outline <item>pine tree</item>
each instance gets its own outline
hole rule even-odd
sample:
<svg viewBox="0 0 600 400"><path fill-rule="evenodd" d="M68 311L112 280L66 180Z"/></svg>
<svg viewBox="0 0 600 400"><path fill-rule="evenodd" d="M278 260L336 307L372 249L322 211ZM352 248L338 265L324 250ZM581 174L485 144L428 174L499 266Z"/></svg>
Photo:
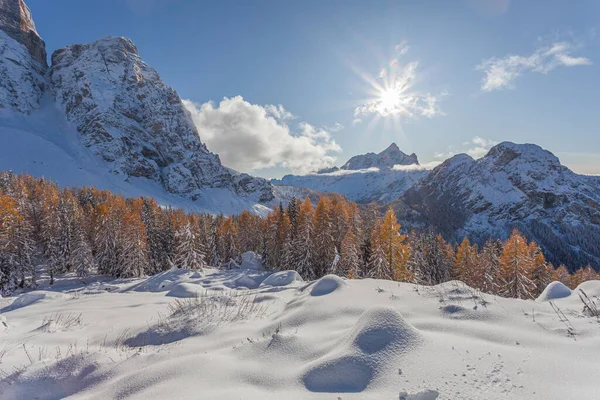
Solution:
<svg viewBox="0 0 600 400"><path fill-rule="evenodd" d="M478 253L476 245L471 246L469 239L465 237L457 249L455 259L453 274L455 279L459 280L471 287L479 289L483 288L485 279L484 278L485 273L484 272L481 264L478 259Z"/></svg>
<svg viewBox="0 0 600 400"><path fill-rule="evenodd" d="M313 241L314 237L314 210L309 198L306 198L299 210L298 215L298 233L293 245L292 257L295 269L302 277L308 280L316 279L317 275L315 268L315 258L317 257Z"/></svg>
<svg viewBox="0 0 600 400"><path fill-rule="evenodd" d="M529 254L532 264L532 280L536 287L533 296L536 297L543 292L547 285L551 283L554 270L553 266L551 264L547 263L543 254L537 243L532 241L529 246Z"/></svg>
<svg viewBox="0 0 600 400"><path fill-rule="evenodd" d="M348 229L341 245L340 260L337 266L339 271L340 276L344 275L350 279L357 279L361 277L361 270L358 240L352 229Z"/></svg>
<svg viewBox="0 0 600 400"><path fill-rule="evenodd" d="M494 294L498 292L499 288L497 280L499 272L499 261L502 251L502 244L499 242L492 239L488 239L482 248L479 260L483 274L483 283L481 290L486 293Z"/></svg>
<svg viewBox="0 0 600 400"><path fill-rule="evenodd" d="M330 271L335 254L335 244L332 234L331 211L331 201L326 197L322 197L319 201L316 208L314 218L314 241L316 257L314 261L316 273L317 277L322 277Z"/></svg>
<svg viewBox="0 0 600 400"><path fill-rule="evenodd" d="M367 276L376 279L385 279L392 280L393 276L392 270L385 253L384 248L385 244L382 239L383 238L382 229L382 220L378 219L372 232L370 243L371 247L370 256L367 265Z"/></svg>
<svg viewBox="0 0 600 400"><path fill-rule="evenodd" d="M94 260L89 242L86 239L82 230L80 230L75 237L73 248L73 259L74 271L79 277L84 278L90 274L95 269Z"/></svg>
<svg viewBox="0 0 600 400"><path fill-rule="evenodd" d="M233 262L235 262L239 255L237 240L237 229L235 225L232 216L224 219L219 231L220 243L221 247L220 254L223 261L227 264Z"/></svg>
<svg viewBox="0 0 600 400"><path fill-rule="evenodd" d="M504 246L499 262L499 275L501 282L499 293L506 297L526 299L532 298L535 290L535 285L532 279L532 261L527 242L523 236L516 230L514 230Z"/></svg>
<svg viewBox="0 0 600 400"><path fill-rule="evenodd" d="M414 280L414 276L408 270L407 266L410 255L409 247L405 242L406 236L399 233L400 228L394 211L390 208L385 214L381 228L381 241L384 253L391 272L392 280L407 282Z"/></svg>
<svg viewBox="0 0 600 400"><path fill-rule="evenodd" d="M174 257L174 263L177 268L197 270L201 270L207 267L204 255L205 251L198 235L193 228L189 221L185 225L176 232L176 239L177 245Z"/></svg>

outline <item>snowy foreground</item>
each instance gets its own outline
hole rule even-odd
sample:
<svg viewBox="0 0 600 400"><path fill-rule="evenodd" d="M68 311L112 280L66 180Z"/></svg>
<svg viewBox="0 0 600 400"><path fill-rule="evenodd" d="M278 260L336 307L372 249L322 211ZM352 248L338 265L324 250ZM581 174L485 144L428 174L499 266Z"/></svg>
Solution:
<svg viewBox="0 0 600 400"><path fill-rule="evenodd" d="M0 300L0 399L114 398L241 399L321 398L326 399L598 399L600 363L600 321L583 313L583 306L577 294L555 283L542 295L546 300L524 301L479 294L457 281L430 288L379 280L345 280L332 275L306 284L293 272L266 273L250 269L225 271L169 271L147 279L122 281L96 277L83 286L76 278L63 277L49 290L39 290ZM581 284L589 297L600 296L600 280ZM560 312L554 312L549 298Z"/></svg>

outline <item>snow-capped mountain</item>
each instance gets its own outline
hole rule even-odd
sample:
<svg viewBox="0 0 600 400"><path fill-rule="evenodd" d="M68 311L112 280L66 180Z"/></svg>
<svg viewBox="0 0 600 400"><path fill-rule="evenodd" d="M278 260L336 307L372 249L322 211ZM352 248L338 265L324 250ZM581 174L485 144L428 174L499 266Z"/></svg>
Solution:
<svg viewBox="0 0 600 400"><path fill-rule="evenodd" d="M305 175L286 175L280 180L274 180L273 183L288 185L298 187L304 187L319 191L340 193L357 202L364 203L375 201L382 203L387 203L395 200L403 195L405 191L426 176L428 171L421 167L415 154L407 155L400 150L396 144L392 143L388 148L378 154L372 153L354 156L340 168L334 167L314 173Z"/></svg>
<svg viewBox="0 0 600 400"><path fill-rule="evenodd" d="M391 168L397 165L419 165L418 159L416 154L407 155L399 149L396 143L392 143L388 148L377 154L371 152L363 155L358 155L349 159L340 169L345 170L358 170L370 168Z"/></svg>
<svg viewBox="0 0 600 400"><path fill-rule="evenodd" d="M106 37L92 43L70 46L53 52L50 73L51 87L56 104L63 110L68 120L74 123L82 137L83 144L108 163L112 172L130 176L144 178L161 183L167 192L182 194L194 199L199 197L204 188L228 188L241 195L256 194L259 201L271 201L273 197L270 186L266 180L237 173L223 166L217 155L209 152L200 140L197 130L177 93L163 82L156 71L142 61L133 42L123 37Z"/></svg>
<svg viewBox="0 0 600 400"><path fill-rule="evenodd" d="M47 68L45 44L36 31L29 9L22 0L0 0L0 146L1 150L0 169L11 169L17 172L40 173L65 185L80 184L82 171L89 175L101 175L87 183L131 195L154 193L181 196L196 203L199 209L216 212L238 212L259 203L268 204L275 200L271 184L264 179L236 172L222 165L217 155L210 152L202 142L197 130L177 93L163 82L156 71L143 62L133 42L123 37L106 37L91 43L73 45L53 52L51 68ZM48 150L35 152L35 148Z"/></svg>
<svg viewBox="0 0 600 400"><path fill-rule="evenodd" d="M398 209L409 224L423 224L434 226L450 237L460 241L465 235L480 243L490 237L506 237L513 228L519 228L528 238L538 242L552 261L566 263L573 268L591 262L596 265L600 260L600 178L576 174L561 164L558 157L536 145L505 142L492 148L485 157L475 160L465 154L456 155L434 169L416 185L408 190L400 201L396 203Z"/></svg>

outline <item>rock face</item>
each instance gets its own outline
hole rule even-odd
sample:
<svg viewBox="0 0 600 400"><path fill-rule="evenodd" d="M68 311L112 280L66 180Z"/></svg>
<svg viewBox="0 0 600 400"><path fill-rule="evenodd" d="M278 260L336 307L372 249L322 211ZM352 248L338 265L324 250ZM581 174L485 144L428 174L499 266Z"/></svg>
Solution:
<svg viewBox="0 0 600 400"><path fill-rule="evenodd" d="M195 200L204 188L228 188L242 195L255 194L260 201L270 201L273 197L270 186L266 180L238 173L223 166L217 156L207 150L180 98L175 91L162 82L157 72L142 61L133 42L123 37L106 37L92 43L73 45L53 52L50 80L55 102L64 112L68 120L74 123L82 138L83 144L107 162L112 172L130 177L146 178L161 183L168 192L182 194Z"/></svg>
<svg viewBox="0 0 600 400"><path fill-rule="evenodd" d="M41 64L45 71L47 65L45 44L37 32L32 17L30 10L23 0L0 0L0 29L18 42L24 45L34 60Z"/></svg>
<svg viewBox="0 0 600 400"><path fill-rule="evenodd" d="M370 168L374 167L379 168L390 168L396 165L410 165L414 164L419 165L418 160L415 154L408 155L402 152L394 142L388 148L378 154L373 153L369 153L362 155L358 155L353 157L344 164L340 169L349 170L357 170Z"/></svg>
<svg viewBox="0 0 600 400"><path fill-rule="evenodd" d="M418 184L408 190L396 206L406 224L435 226L449 238L460 241L465 235L480 243L491 237L507 238L513 228L518 228L531 240L535 240L544 250L550 261L576 267L590 263L596 265L600 260L600 181L597 177L578 175L562 165L553 154L535 145L504 142L492 148L485 157L476 161L464 154L455 156L434 169Z"/></svg>
<svg viewBox="0 0 600 400"><path fill-rule="evenodd" d="M28 7L20 0L0 0L0 109L6 109L28 114L38 107L46 86L44 75L47 69L45 45L37 33Z"/></svg>
<svg viewBox="0 0 600 400"><path fill-rule="evenodd" d="M25 47L0 29L0 111L4 110L13 111L25 114L29 114L38 107L47 85L44 74L45 67L32 58Z"/></svg>

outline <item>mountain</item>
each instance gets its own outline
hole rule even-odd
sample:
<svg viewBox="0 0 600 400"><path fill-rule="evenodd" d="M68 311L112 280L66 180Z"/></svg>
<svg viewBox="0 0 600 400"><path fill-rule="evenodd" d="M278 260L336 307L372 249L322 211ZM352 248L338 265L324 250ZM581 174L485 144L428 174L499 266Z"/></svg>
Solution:
<svg viewBox="0 0 600 400"><path fill-rule="evenodd" d="M394 205L406 224L414 226L434 226L449 238L460 240L466 236L481 244L490 237L506 238L513 228L518 228L530 239L539 243L550 261L575 267L589 263L596 265L600 262L600 178L576 174L561 164L556 156L536 145L505 142L492 148L485 157L475 160L465 154L457 155L435 168L417 184L408 190Z"/></svg>
<svg viewBox="0 0 600 400"><path fill-rule="evenodd" d="M340 169L347 170L357 170L371 168L391 168L395 165L419 165L417 157L414 153L410 155L404 153L397 147L396 143L392 143L388 148L377 154L371 152L363 155L358 155L349 159Z"/></svg>
<svg viewBox="0 0 600 400"><path fill-rule="evenodd" d="M415 154L407 155L400 150L396 144L392 143L388 148L378 154L372 153L354 156L340 168L335 167L319 171L315 173L304 175L286 175L280 180L273 180L272 183L308 188L324 192L332 192L341 193L351 200L361 203L367 203L374 201L381 203L387 203L398 199L404 192L422 179L429 172L418 165L418 160Z"/></svg>
<svg viewBox="0 0 600 400"><path fill-rule="evenodd" d="M236 212L257 206L270 206L276 200L270 183L264 179L237 172L222 165L218 156L207 149L178 94L161 80L159 74L142 60L132 40L121 37L105 37L92 43L72 45L54 52L50 69L46 64L45 44L38 34L29 10L22 0L0 0L0 169L11 169L17 172L40 173L65 185L80 184L84 177L90 180L84 184L92 184L129 195L153 195L178 202L192 208L215 212Z"/></svg>

